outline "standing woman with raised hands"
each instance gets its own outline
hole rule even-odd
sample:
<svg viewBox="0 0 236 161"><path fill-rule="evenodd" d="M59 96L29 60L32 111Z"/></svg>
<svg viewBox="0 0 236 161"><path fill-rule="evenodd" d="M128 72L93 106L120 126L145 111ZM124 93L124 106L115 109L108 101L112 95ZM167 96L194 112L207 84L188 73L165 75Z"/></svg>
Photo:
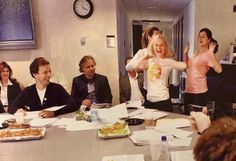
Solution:
<svg viewBox="0 0 236 161"><path fill-rule="evenodd" d="M19 83L14 79L12 77L12 70L10 66L5 62L1 62L0 65L0 113L9 111L8 110L8 107L18 95L21 91Z"/></svg>
<svg viewBox="0 0 236 161"><path fill-rule="evenodd" d="M185 106L185 114L189 114L190 110L188 106L190 104L198 105L201 106L205 106L207 101L207 93L208 89L207 84L207 79L206 75L210 67L212 67L217 73L221 73L222 72L222 68L218 61L217 60L215 54L218 50L218 46L217 41L213 39L212 33L208 28L204 28L199 31L198 38L198 49L196 50L191 58L188 58L188 52L189 46L187 50L185 50L187 67L187 74L186 85L184 102Z"/></svg>
<svg viewBox="0 0 236 161"><path fill-rule="evenodd" d="M146 76L147 82L146 86L147 90L147 99L145 103L145 108L150 108L157 109L170 112L173 112L173 110L169 94L168 83L168 78L170 74L171 70L171 69L176 68L180 70L184 70L186 68L186 64L182 62L178 62L172 59L170 59L172 53L169 48L169 46L167 42L165 37L162 35L158 35L154 36L149 44L147 51L144 55L137 60L133 60L131 63L127 64L126 68L129 72L131 70L140 71L147 71L147 75Z"/></svg>

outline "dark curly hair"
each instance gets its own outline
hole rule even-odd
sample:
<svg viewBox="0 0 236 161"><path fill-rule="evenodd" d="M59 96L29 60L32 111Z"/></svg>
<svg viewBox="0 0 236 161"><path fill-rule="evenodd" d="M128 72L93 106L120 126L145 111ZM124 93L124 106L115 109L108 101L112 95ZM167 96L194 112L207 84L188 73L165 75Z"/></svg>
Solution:
<svg viewBox="0 0 236 161"><path fill-rule="evenodd" d="M227 117L224 117L212 123L212 124L201 136L198 140L198 141L194 149L194 157L196 161L236 161L236 121L231 118Z"/></svg>

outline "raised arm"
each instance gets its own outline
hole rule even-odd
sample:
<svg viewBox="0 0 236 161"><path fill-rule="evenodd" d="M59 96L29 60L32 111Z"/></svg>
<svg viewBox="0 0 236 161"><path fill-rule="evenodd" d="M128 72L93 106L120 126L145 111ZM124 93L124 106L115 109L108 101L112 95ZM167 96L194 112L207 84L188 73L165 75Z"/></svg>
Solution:
<svg viewBox="0 0 236 161"><path fill-rule="evenodd" d="M213 70L214 68L215 72L220 73L222 72L222 67L218 60L217 59L215 53L214 55L214 50L216 46L216 43L212 42L210 44L209 50L212 58L213 64Z"/></svg>
<svg viewBox="0 0 236 161"><path fill-rule="evenodd" d="M190 44L188 41L187 45L185 45L183 52L184 57L184 61L187 65L189 59L188 54L190 48Z"/></svg>
<svg viewBox="0 0 236 161"><path fill-rule="evenodd" d="M177 70L182 70L186 69L187 65L186 67L186 63L177 61L175 60L169 59L165 59L165 63L166 65L171 66L174 68L179 69Z"/></svg>
<svg viewBox="0 0 236 161"><path fill-rule="evenodd" d="M132 59L126 66L126 70L129 71L135 71L139 72L137 71L142 71L146 69L147 69L148 65L148 58L149 60L148 54L144 54L146 55L143 55L137 59Z"/></svg>

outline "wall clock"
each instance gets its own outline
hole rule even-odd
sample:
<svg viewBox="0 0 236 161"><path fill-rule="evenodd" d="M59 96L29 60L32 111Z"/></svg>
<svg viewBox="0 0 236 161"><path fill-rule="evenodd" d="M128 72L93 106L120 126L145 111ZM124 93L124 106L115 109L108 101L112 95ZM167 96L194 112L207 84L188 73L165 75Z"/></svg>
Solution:
<svg viewBox="0 0 236 161"><path fill-rule="evenodd" d="M91 0L75 0L73 6L74 11L77 16L84 19L89 18L93 13L94 8L93 6L93 2L92 4Z"/></svg>

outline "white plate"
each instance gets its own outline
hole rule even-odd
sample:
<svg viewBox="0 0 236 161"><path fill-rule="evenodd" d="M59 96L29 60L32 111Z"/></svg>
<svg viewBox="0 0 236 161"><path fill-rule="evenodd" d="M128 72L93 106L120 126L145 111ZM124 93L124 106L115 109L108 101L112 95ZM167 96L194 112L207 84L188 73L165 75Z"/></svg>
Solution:
<svg viewBox="0 0 236 161"><path fill-rule="evenodd" d="M129 135L130 133L130 131L128 125L126 125L125 128L121 129L120 131L119 129L117 133L109 133L106 135L102 133L101 132L99 128L98 132L98 137L106 139L109 138L114 138L125 137ZM112 124L104 126L101 128L112 126Z"/></svg>
<svg viewBox="0 0 236 161"><path fill-rule="evenodd" d="M0 141L4 142L5 141L17 141L30 140L34 140L42 138L45 134L46 132L46 128L31 128L27 129L11 129L1 130L0 133ZM38 129L42 130L41 134L39 135L32 135L24 136L8 137L1 137L1 134L4 132L9 131L11 132L20 131L18 132L26 130L31 130L33 129Z"/></svg>

